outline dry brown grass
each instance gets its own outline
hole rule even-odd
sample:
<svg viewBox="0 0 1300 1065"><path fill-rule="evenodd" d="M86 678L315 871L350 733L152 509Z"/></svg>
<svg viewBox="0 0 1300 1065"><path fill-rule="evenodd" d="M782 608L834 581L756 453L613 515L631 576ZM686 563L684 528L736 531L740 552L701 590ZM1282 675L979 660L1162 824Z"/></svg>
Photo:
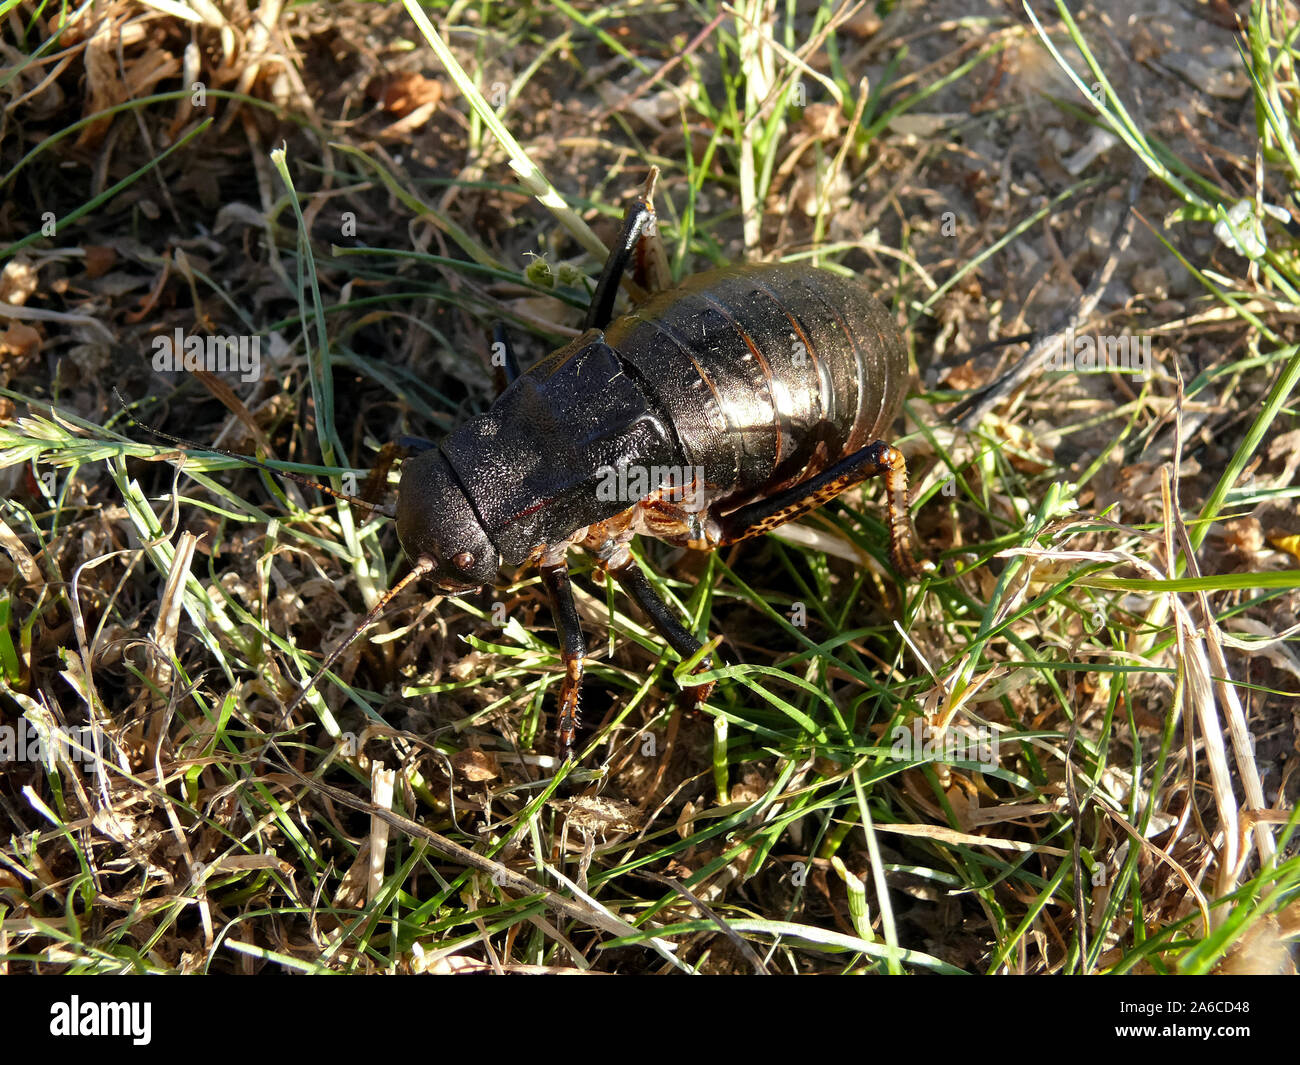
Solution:
<svg viewBox="0 0 1300 1065"><path fill-rule="evenodd" d="M1261 141L1252 100L1271 98L1296 122L1292 55L1258 26L1277 61L1272 87L1232 74L1233 32L1209 21L1125 21L1119 3L1086 6L1080 31L1166 168L1141 185L1132 242L1082 329L1098 335L1150 335L1155 369L1145 377L1037 373L966 433L946 419L953 400L991 381L1020 355L975 353L989 339L1058 328L1106 261L1142 148L1093 141L1093 117L1015 4L933 2L924 19L844 8L828 45L827 10L792 33L760 4L704 21L690 8L461 8L438 28L472 84L459 87L399 6L115 2L5 15L1 113L0 478L8 502L0 526L0 725L93 738L103 757L29 756L0 764L0 967L36 971L663 971L1293 971L1298 909L1296 572L1295 237L1270 218L1268 255L1253 262L1228 250L1196 203L1285 202L1296 146ZM316 475L365 472L381 444L406 431L436 436L494 394L484 325L504 317L527 359L573 333L596 251L651 162L662 169L661 212L676 267L809 251L872 279L906 324L919 369L906 424L919 529L940 571L900 593L882 566L880 518L852 492L795 540L770 538L707 560L645 550L728 665L704 715L678 714L673 659L593 572L579 600L596 661L588 678L588 768L604 775L577 804L551 795L546 728L562 666L535 574L479 598L452 600L408 590L286 724L282 706L404 568L386 523L211 455L178 456L121 418L115 386L143 420L204 443L269 455ZM155 374L152 338L183 332L263 338L261 376ZM918 719L940 737L999 741L996 767L901 758L890 744ZM524 159L558 188L571 214L549 215L518 184ZM517 147L502 146L466 92L484 97ZM1087 69L1060 20L1045 23L1067 63Z"/></svg>

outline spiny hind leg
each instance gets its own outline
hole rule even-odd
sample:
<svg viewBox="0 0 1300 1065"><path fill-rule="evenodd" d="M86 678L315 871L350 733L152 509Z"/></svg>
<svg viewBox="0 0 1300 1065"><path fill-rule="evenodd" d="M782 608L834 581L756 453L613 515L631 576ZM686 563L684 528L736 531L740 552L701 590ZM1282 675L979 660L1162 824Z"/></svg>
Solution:
<svg viewBox="0 0 1300 1065"><path fill-rule="evenodd" d="M896 570L905 577L916 577L921 569L914 559L916 547L909 514L906 465L901 452L884 441L876 441L859 450L810 480L798 484L772 497L754 502L716 519L718 538L711 546L719 547L738 542L774 529L819 507L849 488L875 476L883 476L885 482L891 557Z"/></svg>

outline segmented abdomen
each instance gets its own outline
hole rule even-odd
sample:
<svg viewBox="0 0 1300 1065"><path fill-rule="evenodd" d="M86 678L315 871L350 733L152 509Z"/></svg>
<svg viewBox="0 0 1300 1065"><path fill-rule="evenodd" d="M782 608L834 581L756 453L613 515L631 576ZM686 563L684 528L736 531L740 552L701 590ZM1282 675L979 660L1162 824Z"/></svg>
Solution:
<svg viewBox="0 0 1300 1065"><path fill-rule="evenodd" d="M863 283L802 264L751 264L729 266L690 277L682 287L658 294L609 326L606 340L660 408L679 440L684 463L703 469L711 507L725 511L797 483L887 433L900 408L906 374L906 353L897 327Z"/></svg>

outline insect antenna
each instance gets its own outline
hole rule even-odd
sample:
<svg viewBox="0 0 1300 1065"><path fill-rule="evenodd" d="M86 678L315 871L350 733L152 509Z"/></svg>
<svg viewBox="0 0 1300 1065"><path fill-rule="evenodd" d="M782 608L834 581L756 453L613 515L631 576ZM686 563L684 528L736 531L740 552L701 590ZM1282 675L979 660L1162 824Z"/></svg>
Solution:
<svg viewBox="0 0 1300 1065"><path fill-rule="evenodd" d="M372 624L378 619L392 599L414 582L436 568L436 562L428 556L422 556L415 564L411 571L384 594L341 644L328 654L321 665L305 684L301 686L283 710L276 732L283 729L296 709L337 661L346 649Z"/></svg>
<svg viewBox="0 0 1300 1065"><path fill-rule="evenodd" d="M327 495L367 509L391 520L396 517L391 508L332 488L316 480L288 471L276 468L260 460L225 449L213 446L200 444L191 440L168 433L138 419L130 411L119 391L114 390L125 416L132 426L137 427L157 437L175 444L185 450L217 454L260 469L272 475L289 480L309 488L313 488Z"/></svg>

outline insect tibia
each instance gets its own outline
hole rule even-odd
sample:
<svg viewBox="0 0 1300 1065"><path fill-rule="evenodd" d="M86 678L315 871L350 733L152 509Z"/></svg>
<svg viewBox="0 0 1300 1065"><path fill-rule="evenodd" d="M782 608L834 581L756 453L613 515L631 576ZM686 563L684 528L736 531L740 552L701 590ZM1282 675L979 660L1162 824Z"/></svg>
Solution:
<svg viewBox="0 0 1300 1065"><path fill-rule="evenodd" d="M908 579L915 579L924 573L933 572L935 567L929 560L917 561L917 539L911 522L906 465L901 454L891 447L887 453L885 478L887 512L889 520L890 549L893 562L899 574Z"/></svg>

